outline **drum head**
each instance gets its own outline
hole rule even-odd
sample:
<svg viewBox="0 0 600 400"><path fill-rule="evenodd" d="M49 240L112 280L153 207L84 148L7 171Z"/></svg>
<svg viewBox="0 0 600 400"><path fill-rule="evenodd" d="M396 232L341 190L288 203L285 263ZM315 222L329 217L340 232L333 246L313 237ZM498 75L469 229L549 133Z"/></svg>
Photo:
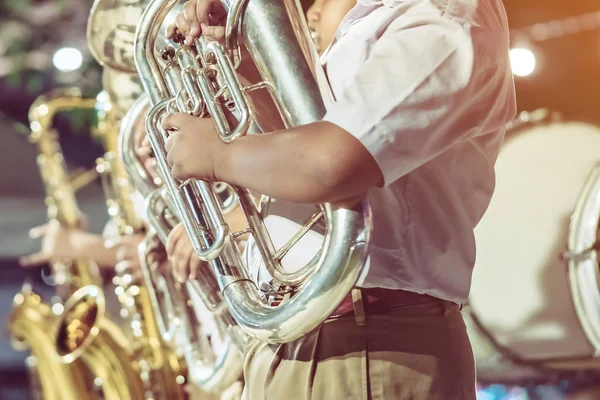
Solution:
<svg viewBox="0 0 600 400"><path fill-rule="evenodd" d="M477 258L470 299L470 305L484 327L499 344L523 359L540 361L594 356L595 349L590 343L589 314L589 308L600 303L599 281L592 278L598 270L594 254L590 254L583 284L582 277L569 281L569 269L580 268L563 260L559 257L568 248L570 221L577 204L587 203L589 198L600 199L600 184L591 184L589 180L598 181L599 174L591 174L600 159L600 127L582 122L560 122L536 123L508 134L496 164L496 189L489 208L475 231L477 243ZM578 221L571 225L571 231L580 232L583 226L588 230L584 238L579 233L571 245L580 248L585 241L595 241L599 212L598 207L595 213L587 212L585 221ZM575 309L571 284L591 304L587 310ZM470 329L472 341L484 340L476 329ZM600 316L599 308L593 318Z"/></svg>

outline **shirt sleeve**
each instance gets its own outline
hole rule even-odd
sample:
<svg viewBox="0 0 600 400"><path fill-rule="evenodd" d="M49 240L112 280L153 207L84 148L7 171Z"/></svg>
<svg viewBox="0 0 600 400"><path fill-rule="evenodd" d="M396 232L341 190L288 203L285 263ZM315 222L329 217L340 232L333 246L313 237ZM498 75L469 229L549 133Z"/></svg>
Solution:
<svg viewBox="0 0 600 400"><path fill-rule="evenodd" d="M498 60L499 46L492 46L491 52L478 54L478 50L472 37L470 28L448 18L441 17L408 27L394 28L392 24L373 46L366 60L350 83L336 94L337 101L329 106L323 120L331 122L341 127L357 138L372 155L382 171L386 185L400 178L443 152L458 141L488 132L492 125L489 116L505 85L504 80L511 74L506 72L507 56Z"/></svg>

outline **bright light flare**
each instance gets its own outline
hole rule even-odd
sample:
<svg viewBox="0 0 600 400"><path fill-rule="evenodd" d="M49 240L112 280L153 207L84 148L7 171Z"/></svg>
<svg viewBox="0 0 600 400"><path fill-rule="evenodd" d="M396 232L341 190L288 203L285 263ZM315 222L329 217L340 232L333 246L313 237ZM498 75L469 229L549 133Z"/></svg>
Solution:
<svg viewBox="0 0 600 400"><path fill-rule="evenodd" d="M76 70L80 68L82 64L83 60L82 53L78 49L70 47L66 47L60 49L56 51L53 57L53 63L56 68L62 72L71 72Z"/></svg>
<svg viewBox="0 0 600 400"><path fill-rule="evenodd" d="M510 57L511 67L514 75L522 77L528 76L532 74L535 70L536 66L536 59L535 55L531 50L524 48L512 48L509 53Z"/></svg>

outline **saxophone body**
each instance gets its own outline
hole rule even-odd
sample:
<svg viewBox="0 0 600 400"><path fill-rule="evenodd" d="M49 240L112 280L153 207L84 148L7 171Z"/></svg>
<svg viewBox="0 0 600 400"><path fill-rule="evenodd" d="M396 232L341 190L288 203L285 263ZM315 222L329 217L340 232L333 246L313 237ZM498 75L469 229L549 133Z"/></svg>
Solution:
<svg viewBox="0 0 600 400"><path fill-rule="evenodd" d="M32 291L29 285L25 285L20 293L15 296L8 322L8 327L13 339L13 346L16 350L31 351L30 363L28 367L39 383L39 390L45 399L98 399L93 390L93 377L81 362L75 362L69 365L60 364L54 348L53 333L60 323L62 304L57 304L55 309L41 300L40 296ZM55 117L59 112L77 109L94 109L95 100L83 98L79 90L74 88L53 91L36 98L29 111L31 132L28 139L37 146L38 154L37 161L46 192L45 201L48 211L49 223L60 223L67 227L75 227L79 224L80 213L75 196L76 191L97 178L96 170L73 174L68 173L56 132L51 128ZM61 294L69 294L78 288L96 282L98 278L96 265L88 260L75 260L68 262L53 262L51 280Z"/></svg>
<svg viewBox="0 0 600 400"><path fill-rule="evenodd" d="M45 203L48 210L48 219L50 223L59 223L68 228L74 228L78 226L81 214L75 196L76 191L97 178L97 173L93 170L78 174L70 175L67 169L57 135L52 126L55 116L60 112L77 109L95 109L95 99L83 98L79 89L72 88L55 90L36 99L29 110L29 116L31 131L29 140L37 146L38 150L37 162L46 191ZM75 260L71 262L53 262L52 267L55 284L60 285L67 285L66 292L71 293L81 287L98 282L99 278L96 264L88 260Z"/></svg>
<svg viewBox="0 0 600 400"><path fill-rule="evenodd" d="M121 314L126 321L126 328L132 341L133 360L139 373L145 391L153 393L154 399L185 399L186 395L183 389L187 372L183 361L164 342L159 332L148 289L144 283L134 283L128 270L114 277L114 281L121 306ZM99 113L99 124L107 151L102 159L97 161L98 170L101 174L107 205L111 219L116 226L119 235L127 235L144 232L144 227L136 212L132 199L135 189L131 184L124 165L118 156L119 128L121 122L111 110L110 99L106 97L105 107L98 106L105 111Z"/></svg>

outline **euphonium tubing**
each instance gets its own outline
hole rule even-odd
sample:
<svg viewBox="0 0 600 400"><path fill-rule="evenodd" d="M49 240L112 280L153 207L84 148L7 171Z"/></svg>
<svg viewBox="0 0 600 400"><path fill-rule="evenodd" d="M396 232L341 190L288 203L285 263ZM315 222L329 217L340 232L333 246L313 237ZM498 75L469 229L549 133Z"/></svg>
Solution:
<svg viewBox="0 0 600 400"><path fill-rule="evenodd" d="M163 340L177 355L185 357L188 368L188 378L192 384L208 392L222 392L241 377L241 366L240 351L230 340L221 348L216 357L212 357L212 350L207 339L197 332L196 308L186 285L182 286L176 283L168 268L162 268L161 263L151 260L151 255L166 242L168 234L178 222L173 210L168 193L164 188L157 188L160 183L146 167L135 152L136 144L139 140L134 131L138 119L143 118L148 108L148 96L144 96L135 102L122 121L119 139L119 154L135 187L146 197L147 213L148 222L152 228L140 246L139 251L144 280L160 334ZM214 276L210 275L201 282L214 282L200 291L210 306L218 301L223 304ZM228 185L221 185L220 204L226 213L237 205L236 198ZM218 299L203 294L205 292L216 292ZM229 315L229 322L235 323Z"/></svg>
<svg viewBox="0 0 600 400"><path fill-rule="evenodd" d="M154 287L155 291L150 291L152 301L162 337L173 346L181 346L187 363L190 382L208 392L222 392L241 378L242 368L241 350L245 339L226 308L217 283L211 271L203 270L198 271L200 276L196 281L188 281L183 287L175 282L170 270L163 274L158 270L159 266L143 262L143 272L147 287ZM169 193L163 189L155 189L147 199L148 216L152 227L156 231L150 233L139 248L141 260L147 260L150 247L165 245L169 232L177 222L173 215L167 215L171 212L165 199ZM210 342L198 331L203 319L209 314L213 314L215 325L222 327L220 334L223 340L222 345L214 356ZM163 300L159 302L159 293Z"/></svg>

